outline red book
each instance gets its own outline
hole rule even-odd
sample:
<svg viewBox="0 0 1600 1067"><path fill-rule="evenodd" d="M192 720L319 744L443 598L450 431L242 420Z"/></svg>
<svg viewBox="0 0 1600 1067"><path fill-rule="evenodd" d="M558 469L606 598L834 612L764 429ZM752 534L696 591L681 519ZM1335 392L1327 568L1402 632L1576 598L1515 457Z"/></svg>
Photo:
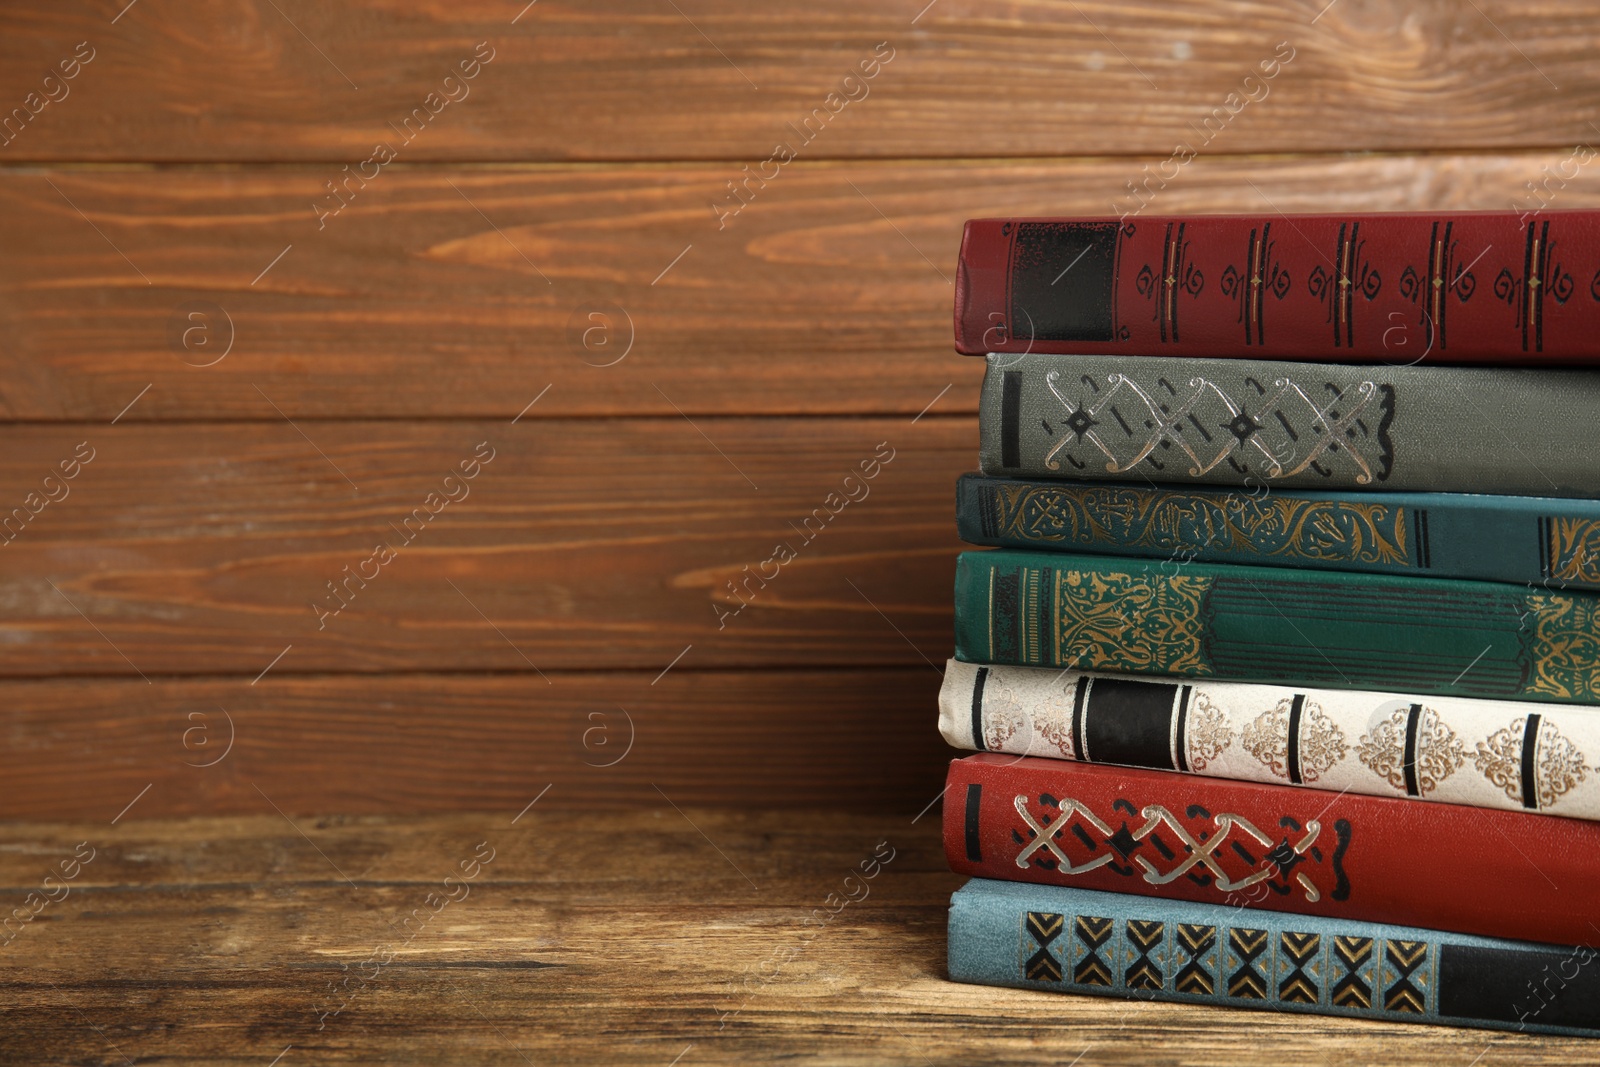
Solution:
<svg viewBox="0 0 1600 1067"><path fill-rule="evenodd" d="M1214 779L1176 773L985 753L952 762L944 799L944 833L948 863L959 874L1430 928L1558 944L1600 944L1600 823L1543 815Z"/></svg>
<svg viewBox="0 0 1600 1067"><path fill-rule="evenodd" d="M955 290L955 346L961 353L1024 352L1275 358L1326 362L1556 364L1600 364L1600 211L1335 215L1283 215L971 220L965 225Z"/></svg>

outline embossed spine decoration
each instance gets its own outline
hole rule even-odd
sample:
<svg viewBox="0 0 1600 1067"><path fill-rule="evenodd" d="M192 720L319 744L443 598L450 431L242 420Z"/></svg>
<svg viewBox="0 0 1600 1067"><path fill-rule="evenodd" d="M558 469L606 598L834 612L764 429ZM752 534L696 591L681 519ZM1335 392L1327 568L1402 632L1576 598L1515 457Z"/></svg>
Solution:
<svg viewBox="0 0 1600 1067"><path fill-rule="evenodd" d="M1589 586L1600 585L1600 519L1582 519L1558 516L1540 520L1541 542L1547 549L1545 574L1563 583L1575 583Z"/></svg>
<svg viewBox="0 0 1600 1067"><path fill-rule="evenodd" d="M1210 674L1201 650L1201 601L1210 584L1205 577L1178 575L1161 582L1112 570L1101 571L1057 570L1053 613L1058 662L1097 669L1110 668L1158 673Z"/></svg>
<svg viewBox="0 0 1600 1067"><path fill-rule="evenodd" d="M1361 762L1395 789L1414 797L1424 797L1436 791L1463 764L1465 757L1461 742L1435 709L1414 702L1408 707L1396 709L1383 718L1375 718L1368 732L1361 735L1358 756Z"/></svg>
<svg viewBox="0 0 1600 1067"><path fill-rule="evenodd" d="M1541 697L1600 704L1600 622L1595 598L1575 594L1529 592L1526 599L1526 609L1534 630L1530 651L1533 675L1529 691Z"/></svg>
<svg viewBox="0 0 1600 1067"><path fill-rule="evenodd" d="M1259 499L1237 494L1166 493L1148 488L1040 483L1001 483L995 487L997 516L992 537L1077 548L1108 542L1120 549L1149 549L1164 552L1211 548L1224 552L1248 551L1253 555L1292 562L1319 561L1404 565L1408 562L1406 509L1380 501L1327 501L1269 495Z"/></svg>
<svg viewBox="0 0 1600 1067"><path fill-rule="evenodd" d="M1364 486L1388 474L1387 425L1394 408L1394 390L1361 380L1313 400L1314 382L1285 376L1272 379L1272 392L1253 382L1262 395L1254 398L1203 376L1189 377L1182 392L1164 378L1148 385L1120 371L1107 375L1103 385L1084 374L1075 382L1054 368L1045 373L1044 385L1060 406L1060 429L1042 461L1049 472L1061 471L1063 456L1074 469L1085 471L1103 459L1103 471L1115 475L1125 474L1147 460L1157 448L1178 448L1188 457L1187 477L1207 477L1225 461L1238 471L1259 470L1265 479L1292 478L1312 469L1327 476L1323 466L1342 453L1354 465L1353 484ZM1382 452L1373 458L1354 445L1357 423L1364 429L1363 413L1379 424ZM1279 420L1283 435L1261 433L1268 419ZM1007 442L1020 433L1021 422L1008 419ZM1174 403L1162 399L1163 387Z"/></svg>

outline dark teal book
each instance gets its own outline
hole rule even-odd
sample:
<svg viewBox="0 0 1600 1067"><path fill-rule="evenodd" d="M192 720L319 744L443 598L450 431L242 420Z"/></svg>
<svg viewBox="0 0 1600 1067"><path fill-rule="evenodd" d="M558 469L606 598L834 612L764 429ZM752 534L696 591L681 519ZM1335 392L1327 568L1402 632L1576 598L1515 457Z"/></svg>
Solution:
<svg viewBox="0 0 1600 1067"><path fill-rule="evenodd" d="M1415 577L998 549L966 552L958 556L955 595L955 657L965 662L1201 678L1562 703L1600 705L1600 594L1441 578Z"/></svg>
<svg viewBox="0 0 1600 1067"><path fill-rule="evenodd" d="M969 472L956 484L959 535L969 543L1000 547L1381 573L1423 575L1600 590L1600 500L1447 493L1374 493L1245 488L1004 479Z"/></svg>
<svg viewBox="0 0 1600 1067"><path fill-rule="evenodd" d="M951 980L968 983L1142 999L1574 1036L1600 1036L1600 966L1593 965L1597 950L1585 945L1567 947L1480 937L1432 930L1050 886L972 879L952 896L948 929L948 969Z"/></svg>

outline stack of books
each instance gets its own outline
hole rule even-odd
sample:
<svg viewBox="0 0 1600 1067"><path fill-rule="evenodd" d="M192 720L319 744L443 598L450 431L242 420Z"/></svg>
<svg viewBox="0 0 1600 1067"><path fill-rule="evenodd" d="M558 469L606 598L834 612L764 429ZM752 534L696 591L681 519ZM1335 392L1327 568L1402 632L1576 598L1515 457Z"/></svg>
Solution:
<svg viewBox="0 0 1600 1067"><path fill-rule="evenodd" d="M1600 1033L1600 765L1600 606L1600 445L1600 263L1600 212L982 220L966 224L956 285L957 350L988 359L980 407L981 472L960 477L957 520L967 542L956 574L956 646L940 694L941 731L952 746L977 753L951 763L943 805L948 862L971 880L952 897L948 970L957 982L1552 1033Z"/></svg>

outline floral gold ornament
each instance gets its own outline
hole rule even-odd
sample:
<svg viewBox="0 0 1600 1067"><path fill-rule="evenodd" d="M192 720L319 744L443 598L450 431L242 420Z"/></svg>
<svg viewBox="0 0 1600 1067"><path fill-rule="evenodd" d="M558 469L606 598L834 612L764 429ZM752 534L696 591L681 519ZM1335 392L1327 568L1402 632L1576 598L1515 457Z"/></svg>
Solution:
<svg viewBox="0 0 1600 1067"><path fill-rule="evenodd" d="M1086 669L1112 669L1142 673L1207 675L1213 673L1201 644L1203 628L1201 604L1212 580L1201 576L1178 575L1159 578L1122 572L1056 571L1056 645L1064 659Z"/></svg>
<svg viewBox="0 0 1600 1067"><path fill-rule="evenodd" d="M1587 770L1585 757L1572 741L1561 735L1557 727L1547 720L1542 720L1537 740L1535 764L1538 778L1537 789L1538 802L1541 810L1551 807L1585 779Z"/></svg>
<svg viewBox="0 0 1600 1067"><path fill-rule="evenodd" d="M1257 499L1236 494L1209 496L1114 486L1005 484L996 488L997 533L1000 537L1071 547L1090 547L1106 543L1158 552L1210 549L1222 552L1249 550L1265 558L1301 561L1404 565L1410 562L1406 509L1385 503L1313 500L1274 496Z"/></svg>
<svg viewBox="0 0 1600 1067"><path fill-rule="evenodd" d="M1565 582L1600 583L1600 520L1557 517L1545 521L1548 537L1549 577Z"/></svg>
<svg viewBox="0 0 1600 1067"><path fill-rule="evenodd" d="M1600 615L1593 600L1560 593L1530 592L1526 597L1526 614L1532 621L1533 634L1529 652L1534 673L1527 688L1533 693L1562 699L1600 702Z"/></svg>
<svg viewBox="0 0 1600 1067"><path fill-rule="evenodd" d="M1475 764L1480 773L1511 800L1529 809L1546 811L1585 780L1588 769L1585 756L1572 741L1542 715L1531 714L1517 719L1478 742ZM1530 782L1522 773L1527 765L1534 769L1534 778ZM1533 758L1527 761L1524 757L1527 746L1532 746Z"/></svg>
<svg viewBox="0 0 1600 1067"><path fill-rule="evenodd" d="M1345 758L1348 749L1342 729L1326 715L1318 704L1307 701L1299 694L1281 700L1273 707L1261 713L1240 732L1241 744L1277 778L1297 783L1314 783L1328 770Z"/></svg>
<svg viewBox="0 0 1600 1067"><path fill-rule="evenodd" d="M1187 720L1187 758L1189 770L1196 773L1203 772L1233 741L1233 732L1229 725L1226 713L1215 705L1206 695L1196 693L1192 701Z"/></svg>
<svg viewBox="0 0 1600 1067"><path fill-rule="evenodd" d="M1462 766L1465 760L1465 749L1458 737L1433 709L1425 706L1414 705L1410 708L1398 708L1376 723L1360 737L1357 755L1363 765L1383 779L1398 793L1421 796L1434 792L1448 777ZM1414 729L1412 779L1408 782L1405 758L1408 736Z"/></svg>
<svg viewBox="0 0 1600 1067"><path fill-rule="evenodd" d="M992 751L1004 751L1006 745L1027 722L1027 718L1016 695L1009 686L1001 686L992 697L986 693L984 708L984 731L983 742L986 748Z"/></svg>

